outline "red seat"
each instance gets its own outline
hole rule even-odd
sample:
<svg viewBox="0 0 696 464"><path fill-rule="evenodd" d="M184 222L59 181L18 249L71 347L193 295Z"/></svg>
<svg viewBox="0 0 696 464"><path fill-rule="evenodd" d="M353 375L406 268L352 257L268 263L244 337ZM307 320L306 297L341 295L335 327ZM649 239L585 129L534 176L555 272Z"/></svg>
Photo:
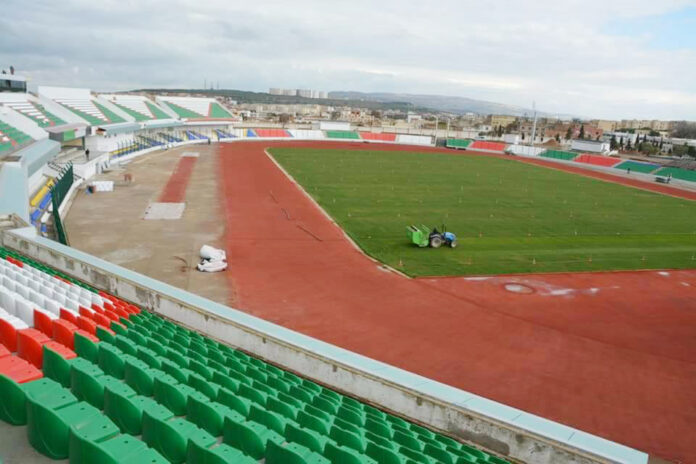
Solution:
<svg viewBox="0 0 696 464"><path fill-rule="evenodd" d="M74 312L61 308L60 311L60 318L64 320L66 320L74 324L78 324L78 317Z"/></svg>
<svg viewBox="0 0 696 464"><path fill-rule="evenodd" d="M74 333L79 329L76 325L72 323L62 319L57 319L53 321L52 330L52 338L56 341L64 345L72 350L74 347Z"/></svg>
<svg viewBox="0 0 696 464"><path fill-rule="evenodd" d="M79 313L81 317L85 317L89 319L93 319L96 312L81 306L79 308Z"/></svg>
<svg viewBox="0 0 696 464"><path fill-rule="evenodd" d="M43 376L42 372L26 361L14 355L0 357L0 374L4 375L19 383L23 383L39 379Z"/></svg>
<svg viewBox="0 0 696 464"><path fill-rule="evenodd" d="M106 301L103 303L103 307L105 311L112 311L116 308L115 307L112 303Z"/></svg>
<svg viewBox="0 0 696 464"><path fill-rule="evenodd" d="M77 354L75 352L64 345L56 341L47 341L44 345L60 355L65 359L72 359L77 357ZM42 352L43 354L43 349Z"/></svg>
<svg viewBox="0 0 696 464"><path fill-rule="evenodd" d="M83 316L79 316L77 325L81 330L96 336L96 330L97 324L93 320Z"/></svg>
<svg viewBox="0 0 696 464"><path fill-rule="evenodd" d="M116 311L115 307L114 310L106 310L105 312L105 316L111 320L114 321L119 321L119 315L114 311Z"/></svg>
<svg viewBox="0 0 696 464"><path fill-rule="evenodd" d="M50 337L51 337L53 332L52 325L52 320L50 316L44 312L39 310L34 309L34 327L41 332Z"/></svg>
<svg viewBox="0 0 696 464"><path fill-rule="evenodd" d="M118 318L122 317L126 319L129 319L131 314L123 307L117 307L114 312L120 317Z"/></svg>
<svg viewBox="0 0 696 464"><path fill-rule="evenodd" d="M42 366L43 351L42 346L51 340L45 334L35 329L21 329L17 333L17 351L19 356L40 369Z"/></svg>
<svg viewBox="0 0 696 464"><path fill-rule="evenodd" d="M128 311L135 314L139 314L141 311L137 306L130 304L128 306L127 304L128 310Z"/></svg>
<svg viewBox="0 0 696 464"><path fill-rule="evenodd" d="M11 353L4 345L0 345L0 358L11 355Z"/></svg>
<svg viewBox="0 0 696 464"><path fill-rule="evenodd" d="M0 343L6 347L10 352L17 352L17 331L14 326L4 319L0 319Z"/></svg>
<svg viewBox="0 0 696 464"><path fill-rule="evenodd" d="M93 303L91 309L96 312L99 313L103 313L104 311L104 310L101 306L96 304L97 303Z"/></svg>
<svg viewBox="0 0 696 464"><path fill-rule="evenodd" d="M94 313L92 318L93 318L97 325L102 326L109 329L111 320L109 318L102 314L96 313Z"/></svg>

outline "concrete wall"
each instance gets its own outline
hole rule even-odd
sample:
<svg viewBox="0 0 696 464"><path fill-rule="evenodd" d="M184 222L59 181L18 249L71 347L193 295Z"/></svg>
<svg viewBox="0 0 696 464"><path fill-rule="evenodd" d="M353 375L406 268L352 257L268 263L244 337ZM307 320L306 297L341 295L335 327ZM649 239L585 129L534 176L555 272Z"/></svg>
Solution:
<svg viewBox="0 0 696 464"><path fill-rule="evenodd" d="M649 461L646 454L431 380L300 334L225 306L221 305L36 235L35 229L26 228L3 232L0 241L3 245L27 255L131 302L305 377L462 440L477 444L502 456L529 463L621 463L642 464Z"/></svg>

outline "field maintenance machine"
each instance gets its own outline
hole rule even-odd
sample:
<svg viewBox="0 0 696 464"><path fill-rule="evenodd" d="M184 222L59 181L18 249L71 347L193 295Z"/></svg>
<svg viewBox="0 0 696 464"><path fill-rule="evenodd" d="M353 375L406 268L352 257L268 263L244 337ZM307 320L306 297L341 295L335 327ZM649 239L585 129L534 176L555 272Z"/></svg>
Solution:
<svg viewBox="0 0 696 464"><path fill-rule="evenodd" d="M444 243L454 249L457 245L457 239L455 234L451 232L447 232L443 224L441 233L436 227L431 230L425 225L418 226L414 225L407 226L407 234L412 243L413 243L420 247L440 248Z"/></svg>

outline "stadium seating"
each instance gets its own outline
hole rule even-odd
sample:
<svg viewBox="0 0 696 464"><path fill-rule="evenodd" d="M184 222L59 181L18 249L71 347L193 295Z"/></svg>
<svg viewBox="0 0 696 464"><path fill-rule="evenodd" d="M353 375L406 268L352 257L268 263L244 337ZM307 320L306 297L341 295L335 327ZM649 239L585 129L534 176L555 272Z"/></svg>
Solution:
<svg viewBox="0 0 696 464"><path fill-rule="evenodd" d="M235 138L235 135L232 134L226 131L219 129L215 129L216 132L218 137L218 140L228 138Z"/></svg>
<svg viewBox="0 0 696 464"><path fill-rule="evenodd" d="M543 157L569 161L574 160L578 155L577 153L565 151L555 150L548 150L538 156Z"/></svg>
<svg viewBox="0 0 696 464"><path fill-rule="evenodd" d="M363 132L359 133L361 139L366 140L377 141L392 142L396 142L396 134L392 133L381 133Z"/></svg>
<svg viewBox="0 0 696 464"><path fill-rule="evenodd" d="M106 99L132 117L137 121L142 121L172 118L151 102L147 97L136 95L101 95L101 98Z"/></svg>
<svg viewBox="0 0 696 464"><path fill-rule="evenodd" d="M573 159L574 162L607 167L611 167L621 162L620 159L599 155L595 155L587 153L582 154Z"/></svg>
<svg viewBox="0 0 696 464"><path fill-rule="evenodd" d="M0 315L0 419L14 425L26 424L29 443L39 452L54 459L69 458L71 463L91 462L252 463L262 460L269 464L418 463L480 463L503 464L507 461L389 414L220 343L64 276L12 251L0 247L0 304L5 308Z"/></svg>
<svg viewBox="0 0 696 464"><path fill-rule="evenodd" d="M345 131L335 130L333 131L326 131L327 137L331 139L360 139L360 135L356 132L352 131Z"/></svg>
<svg viewBox="0 0 696 464"><path fill-rule="evenodd" d="M49 112L41 105L27 100L23 100L21 101L11 101L2 103L6 106L13 109L30 118L41 127L57 126L66 124L65 121Z"/></svg>
<svg viewBox="0 0 696 464"><path fill-rule="evenodd" d="M208 114L209 118L230 118L232 115L225 109L221 105L216 102L211 102Z"/></svg>
<svg viewBox="0 0 696 464"><path fill-rule="evenodd" d="M627 171L630 169L632 172L645 173L650 173L661 167L657 164L634 161L632 160L628 160L614 166L615 169L619 169Z"/></svg>
<svg viewBox="0 0 696 464"><path fill-rule="evenodd" d="M483 141L477 140L472 143L468 148L475 149L486 150L504 152L505 148L506 148L506 144L501 142L497 142Z"/></svg>
<svg viewBox="0 0 696 464"><path fill-rule="evenodd" d="M0 119L0 154L7 152L15 148L30 142L34 140L30 136L16 128L5 122Z"/></svg>
<svg viewBox="0 0 696 464"><path fill-rule="evenodd" d="M189 140L208 140L208 137L205 136L195 131L191 130L186 130L185 133Z"/></svg>
<svg viewBox="0 0 696 464"><path fill-rule="evenodd" d="M125 120L110 110L91 99L56 99L56 101L92 125L97 125L126 122Z"/></svg>
<svg viewBox="0 0 696 464"><path fill-rule="evenodd" d="M291 136L287 130L283 129L263 128L255 129L255 134L259 137L286 138Z"/></svg>
<svg viewBox="0 0 696 464"><path fill-rule="evenodd" d="M447 139L446 143L446 147L450 148L465 149L469 147L469 146L472 142L473 141L468 139L464 139L450 138L452 139Z"/></svg>
<svg viewBox="0 0 696 464"><path fill-rule="evenodd" d="M684 180L694 182L696 182L696 171L678 168L670 167L666 167L661 169L654 174L664 176L671 176L675 179Z"/></svg>
<svg viewBox="0 0 696 464"><path fill-rule="evenodd" d="M257 137L257 136L254 130L252 129L247 129L246 132L246 137Z"/></svg>

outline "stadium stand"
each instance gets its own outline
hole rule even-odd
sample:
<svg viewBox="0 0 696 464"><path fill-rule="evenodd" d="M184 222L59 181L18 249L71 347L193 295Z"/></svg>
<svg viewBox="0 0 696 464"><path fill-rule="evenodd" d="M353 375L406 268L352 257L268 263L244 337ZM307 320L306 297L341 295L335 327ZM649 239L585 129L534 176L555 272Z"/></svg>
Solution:
<svg viewBox="0 0 696 464"><path fill-rule="evenodd" d="M364 132L364 131L359 133L361 139L366 140L374 141L395 142L396 140L396 133L382 133Z"/></svg>
<svg viewBox="0 0 696 464"><path fill-rule="evenodd" d="M612 167L617 164L622 160L600 155L595 155L587 153L582 154L573 159L574 162L607 167Z"/></svg>
<svg viewBox="0 0 696 464"><path fill-rule="evenodd" d="M506 149L506 144L501 142L497 142L483 141L477 140L472 143L468 148L474 149L494 151L502 152Z"/></svg>
<svg viewBox="0 0 696 464"><path fill-rule="evenodd" d="M465 149L469 147L469 146L472 142L472 140L467 139L463 139L451 138L446 140L446 147L449 148Z"/></svg>
<svg viewBox="0 0 696 464"><path fill-rule="evenodd" d="M327 138L334 139L360 139L360 135L356 132L352 131L328 130L326 133Z"/></svg>
<svg viewBox="0 0 696 464"><path fill-rule="evenodd" d="M660 168L660 165L630 160L628 160L614 166L612 166L616 169L624 170L628 171L629 169L634 172L643 173L650 173Z"/></svg>
<svg viewBox="0 0 696 464"><path fill-rule="evenodd" d="M135 121L144 121L160 119L169 119L171 117L157 107L146 97L138 95L110 95L104 94L99 97L108 101L135 119Z"/></svg>
<svg viewBox="0 0 696 464"><path fill-rule="evenodd" d="M687 181L696 182L696 171L679 168L671 167L665 167L654 173L657 175L666 177L670 176L675 179L683 180Z"/></svg>
<svg viewBox="0 0 696 464"><path fill-rule="evenodd" d="M256 135L259 137L285 138L291 137L291 134L287 130L283 129L264 128L260 128L255 130Z"/></svg>
<svg viewBox="0 0 696 464"><path fill-rule="evenodd" d="M64 120L46 110L44 106L30 99L27 94L8 93L2 95L1 104L16 111L29 118L41 127L57 126L67 124Z"/></svg>
<svg viewBox="0 0 696 464"><path fill-rule="evenodd" d="M183 97L167 97L159 96L155 98L157 102L168 107L176 113L178 117L187 119L230 118L232 117L231 113L219 104L215 99L209 98Z"/></svg>
<svg viewBox="0 0 696 464"><path fill-rule="evenodd" d="M252 129L247 129L245 135L247 137L257 137L257 136L254 130Z"/></svg>
<svg viewBox="0 0 696 464"><path fill-rule="evenodd" d="M543 157L556 159L570 161L575 159L578 155L577 153L565 151L555 150L548 150L538 155Z"/></svg>
<svg viewBox="0 0 696 464"><path fill-rule="evenodd" d="M504 464L508 461L414 424L279 368L94 289L8 249L0 248L0 300L7 309L0 311L0 396L13 400L0 402L0 419L14 425L27 425L29 443L39 452L53 459L68 459L72 462L129 462L172 462L305 463L325 464L435 462Z"/></svg>
<svg viewBox="0 0 696 464"><path fill-rule="evenodd" d="M203 135L198 132L191 130L186 130L185 133L189 140L208 140L208 137L207 137Z"/></svg>
<svg viewBox="0 0 696 464"><path fill-rule="evenodd" d="M1 120L0 121L0 154L7 152L15 148L30 142L34 140L30 136L11 125Z"/></svg>
<svg viewBox="0 0 696 464"><path fill-rule="evenodd" d="M507 147L505 151L509 153L517 155L534 156L538 156L546 150L544 148L518 144L514 144Z"/></svg>
<svg viewBox="0 0 696 464"><path fill-rule="evenodd" d="M89 89L71 88L47 87L39 86L38 91L40 97L49 99L59 104L86 122L91 125L99 125L121 123L126 122L125 119L104 105L97 102L92 96Z"/></svg>
<svg viewBox="0 0 696 464"><path fill-rule="evenodd" d="M325 138L325 135L323 131L319 130L292 129L291 129L289 131L293 138L299 139L310 140L321 140Z"/></svg>
<svg viewBox="0 0 696 464"><path fill-rule="evenodd" d="M219 129L215 129L215 131L217 135L219 140L222 139L228 139L235 138L235 135L232 134L227 131Z"/></svg>
<svg viewBox="0 0 696 464"><path fill-rule="evenodd" d="M158 135L164 139L166 141L170 143L179 143L183 141L183 140L171 134L170 134L163 132L159 132Z"/></svg>

